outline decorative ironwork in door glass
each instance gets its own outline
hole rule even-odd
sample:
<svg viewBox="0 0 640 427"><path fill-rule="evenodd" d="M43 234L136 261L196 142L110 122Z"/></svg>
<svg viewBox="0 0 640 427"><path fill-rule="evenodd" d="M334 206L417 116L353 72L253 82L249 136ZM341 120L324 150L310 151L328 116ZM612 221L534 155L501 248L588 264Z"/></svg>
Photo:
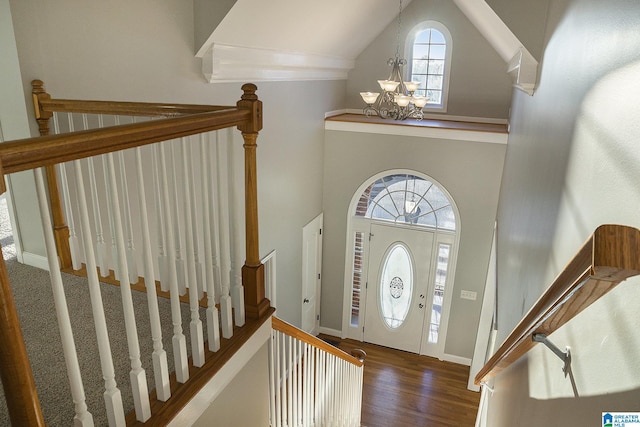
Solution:
<svg viewBox="0 0 640 427"><path fill-rule="evenodd" d="M456 227L455 213L447 196L439 187L429 180L408 174L392 174L379 179L364 190L357 204L355 215L362 217L399 223L414 224L420 226L451 231L455 231Z"/></svg>
<svg viewBox="0 0 640 427"><path fill-rule="evenodd" d="M385 323L389 328L394 329L402 325L408 313L411 301L413 290L413 266L411 258L407 248L402 243L395 243L388 252L382 264L379 291L381 313Z"/></svg>

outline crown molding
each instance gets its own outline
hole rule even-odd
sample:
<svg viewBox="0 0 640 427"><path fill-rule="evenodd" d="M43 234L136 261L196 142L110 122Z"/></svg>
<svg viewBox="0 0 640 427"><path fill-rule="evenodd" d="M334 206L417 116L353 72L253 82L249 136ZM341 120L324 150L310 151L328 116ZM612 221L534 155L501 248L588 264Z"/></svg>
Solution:
<svg viewBox="0 0 640 427"><path fill-rule="evenodd" d="M321 80L346 80L349 71L354 67L355 63L353 59L349 59L319 55L219 44L213 44L203 54L199 52L197 56L202 58L202 71L205 78L209 83L219 82L272 81Z"/></svg>
<svg viewBox="0 0 640 427"><path fill-rule="evenodd" d="M533 95L535 90L537 75L538 62L525 48L521 48L509 62L507 71L514 81L514 87L530 95Z"/></svg>

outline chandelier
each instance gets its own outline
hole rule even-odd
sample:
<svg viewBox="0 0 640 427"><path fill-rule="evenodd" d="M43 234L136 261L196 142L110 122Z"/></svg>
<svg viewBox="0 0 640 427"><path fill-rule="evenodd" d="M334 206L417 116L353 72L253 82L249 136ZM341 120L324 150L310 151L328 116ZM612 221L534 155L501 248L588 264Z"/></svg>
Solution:
<svg viewBox="0 0 640 427"><path fill-rule="evenodd" d="M404 82L402 76L403 73L402 68L407 63L406 59L400 58L400 37L402 4L402 0L399 3L398 25L396 39L396 51L395 58L390 58L387 63L392 69L388 79L384 80L377 80L383 93L377 92L361 92L360 94L363 100L367 105L363 110L364 116L370 117L376 115L384 119L404 120L410 118L422 120L424 116L422 109L428 103L428 98L420 96L414 94L420 84L419 82Z"/></svg>

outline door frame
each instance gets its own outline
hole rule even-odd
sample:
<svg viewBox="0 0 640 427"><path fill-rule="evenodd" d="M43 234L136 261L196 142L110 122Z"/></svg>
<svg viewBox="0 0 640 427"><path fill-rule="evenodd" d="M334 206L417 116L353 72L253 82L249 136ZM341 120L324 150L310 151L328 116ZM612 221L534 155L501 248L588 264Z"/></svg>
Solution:
<svg viewBox="0 0 640 427"><path fill-rule="evenodd" d="M302 270L301 303L301 329L308 333L316 336L319 332L320 322L319 318L320 312L320 304L322 272L322 243L323 213L321 213L315 218L303 227L302 240ZM312 297L315 305L314 310L314 319L313 326L306 323L304 314L305 310L305 298L309 295L305 295L305 289L312 289L314 292ZM315 254L310 255L315 258L316 271L312 275L307 274L310 267L308 260L309 258L305 252L308 246L307 242L311 239L315 240ZM314 283L307 283L311 280Z"/></svg>
<svg viewBox="0 0 640 427"><path fill-rule="evenodd" d="M353 193L346 216L346 243L344 271L343 312L341 338L348 338L360 341L364 340L363 326L366 315L366 286L364 286L368 281L369 242L370 224L377 223L398 227L415 228L415 226L402 223L396 223L355 216L354 213L360 197L368 186L383 177L395 174L410 174L428 180L438 187L447 197L455 214L456 228L454 232L434 228L434 248L440 243L452 243L452 253L449 262L444 301L439 333L441 337L438 343L435 357L442 360L447 356L444 351L446 342L448 326L455 285L455 275L461 235L462 234L459 211L453 197L441 183L424 173L408 169L394 169L378 173L368 179ZM361 289L359 315L357 324L351 324L351 313L354 255L354 235L359 232L363 233L365 237L363 244L363 256L362 277L363 289ZM415 337L423 342L424 335ZM428 287L433 288L432 277ZM437 256L435 249L431 257ZM432 270L435 278L435 269Z"/></svg>

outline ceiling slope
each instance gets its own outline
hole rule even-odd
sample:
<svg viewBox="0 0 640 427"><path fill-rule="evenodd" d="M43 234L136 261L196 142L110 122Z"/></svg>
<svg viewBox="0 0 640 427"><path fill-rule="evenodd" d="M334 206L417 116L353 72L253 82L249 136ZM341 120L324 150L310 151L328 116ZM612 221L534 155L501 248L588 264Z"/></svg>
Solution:
<svg viewBox="0 0 640 427"><path fill-rule="evenodd" d="M346 79L348 71L354 67L355 58L398 16L398 5L395 1L385 0L270 0L237 0L215 29L198 50L196 56L202 58L203 73L209 82L284 80L313 80ZM537 74L537 61L493 10L485 0L452 0L485 37L507 64L507 70L512 76L516 87L533 95ZM405 7L412 0L404 0Z"/></svg>
<svg viewBox="0 0 640 427"><path fill-rule="evenodd" d="M237 0L233 6L197 52L196 56L203 59L203 72L208 81L234 81L346 79L348 71L353 68L355 59L398 15L398 2L387 0L296 0ZM409 4L411 0L405 0L404 5Z"/></svg>
<svg viewBox="0 0 640 427"><path fill-rule="evenodd" d="M453 0L459 8L476 27L508 65L507 70L513 78L515 87L531 95L533 94L537 77L537 70L538 62L510 29L484 0Z"/></svg>

